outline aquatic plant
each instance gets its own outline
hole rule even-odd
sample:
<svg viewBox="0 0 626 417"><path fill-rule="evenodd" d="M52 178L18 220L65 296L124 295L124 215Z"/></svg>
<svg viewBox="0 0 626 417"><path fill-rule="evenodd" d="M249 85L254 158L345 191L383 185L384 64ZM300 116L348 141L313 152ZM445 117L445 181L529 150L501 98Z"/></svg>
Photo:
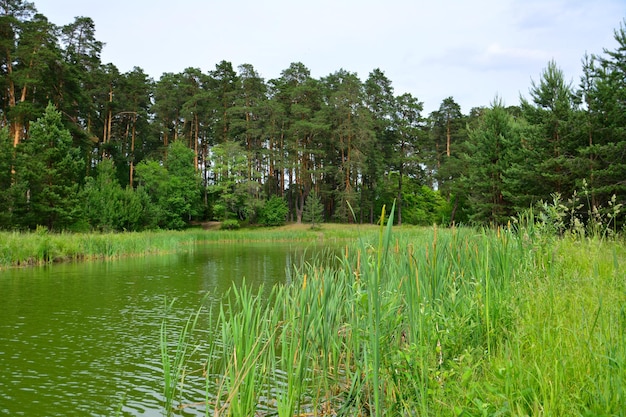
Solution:
<svg viewBox="0 0 626 417"><path fill-rule="evenodd" d="M200 349L193 354L205 357L206 399L204 403L206 415L249 415L275 413L280 416L307 415L536 415L619 415L626 405L626 349L622 344L625 326L624 300L626 285L618 270L626 258L626 251L619 241L580 239L572 235L549 241L540 238L543 231L518 225L498 229L393 227L393 209L386 224L378 226L376 234L364 233L355 242L346 245L337 264L319 259L296 266L287 283L254 294L245 285L235 288L223 299L217 319L207 325L214 349L209 353Z"/></svg>

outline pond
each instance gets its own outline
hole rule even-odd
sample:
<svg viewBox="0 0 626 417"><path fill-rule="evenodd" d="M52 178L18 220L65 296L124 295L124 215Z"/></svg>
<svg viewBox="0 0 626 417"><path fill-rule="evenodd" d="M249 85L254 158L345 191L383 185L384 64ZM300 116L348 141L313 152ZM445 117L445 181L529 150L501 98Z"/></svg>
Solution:
<svg viewBox="0 0 626 417"><path fill-rule="evenodd" d="M256 289L262 285L269 287L287 279L294 265L321 252L322 248L299 249L289 244L206 244L184 253L109 261L92 262L0 271L0 391L0 415L23 416L45 415L50 416L88 415L93 416L127 415L163 416L163 380L159 339L160 328L168 304L175 299L168 321L181 323L200 307L208 293L214 301L234 284L246 283Z"/></svg>

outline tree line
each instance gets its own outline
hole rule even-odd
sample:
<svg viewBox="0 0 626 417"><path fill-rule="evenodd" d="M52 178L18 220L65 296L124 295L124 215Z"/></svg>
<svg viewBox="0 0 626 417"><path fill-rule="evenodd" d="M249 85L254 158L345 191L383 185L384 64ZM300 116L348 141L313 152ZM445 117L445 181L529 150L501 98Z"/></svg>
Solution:
<svg viewBox="0 0 626 417"><path fill-rule="evenodd" d="M382 70L374 69L363 82L356 74L343 69L317 79L303 63L293 63L276 78L265 81L250 63L235 67L224 60L208 73L193 67L152 80L140 67L125 73L99 59L104 44L95 38L95 24L91 18L79 17L69 24L59 27L37 12L34 4L21 0L1 0L0 9L0 227L5 229L106 230L137 230L153 228L184 228L194 221L219 220L240 223L276 224L287 220L300 222L310 195L322 208L323 220L375 223L383 205L396 201L398 224L506 223L516 214L543 201L555 201L581 219L612 214L614 222L622 222L617 209L626 197L626 33L623 25L614 31L618 48L582 57L583 75L576 85L568 81L556 62L550 61L519 106L506 107L497 97L489 104L464 113L452 97L446 98L437 110L425 116L422 103L410 93L398 94Z"/></svg>

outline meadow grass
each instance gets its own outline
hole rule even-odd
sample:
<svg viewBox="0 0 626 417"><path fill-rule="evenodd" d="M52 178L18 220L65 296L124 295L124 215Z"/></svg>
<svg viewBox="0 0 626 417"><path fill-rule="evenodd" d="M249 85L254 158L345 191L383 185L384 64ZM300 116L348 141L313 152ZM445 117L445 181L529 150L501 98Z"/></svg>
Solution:
<svg viewBox="0 0 626 417"><path fill-rule="evenodd" d="M44 230L30 233L22 232L0 232L0 267L39 265L56 262L106 258L111 259L126 256L132 256L163 252L172 252L184 247L191 247L198 237L196 233L171 232L113 233L95 233L91 234L65 233L49 233Z"/></svg>
<svg viewBox="0 0 626 417"><path fill-rule="evenodd" d="M339 262L333 264L319 260L297 266L294 278L265 292L251 293L244 285L225 296L217 319L206 323L211 339L211 354L195 351L205 365L207 400L195 404L209 415L375 415L469 416L480 415L621 415L626 408L625 283L619 268L626 260L626 249L621 241L567 238L544 241L519 229L425 228L394 228L387 226L364 230L355 243L346 246ZM188 356L190 367L200 359ZM166 413L178 415L177 409L169 407Z"/></svg>
<svg viewBox="0 0 626 417"><path fill-rule="evenodd" d="M41 265L55 262L97 259L111 259L129 256L138 256L159 253L180 251L182 249L193 250L193 246L198 243L243 242L315 242L332 244L354 238L356 226L333 224L329 224L320 229L314 230L306 225L293 224L275 228L252 228L235 231L221 230L204 230L200 228L193 228L183 231L158 231L115 233L52 233L43 228L33 232L0 232L0 268L16 266ZM374 230L366 225L366 229Z"/></svg>

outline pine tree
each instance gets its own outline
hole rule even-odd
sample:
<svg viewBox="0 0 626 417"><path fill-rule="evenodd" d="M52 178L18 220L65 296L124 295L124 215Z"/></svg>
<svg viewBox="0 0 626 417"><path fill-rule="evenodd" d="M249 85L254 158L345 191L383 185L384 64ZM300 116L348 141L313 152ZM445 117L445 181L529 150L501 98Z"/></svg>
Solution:
<svg viewBox="0 0 626 417"><path fill-rule="evenodd" d="M394 133L391 137L392 141L392 152L390 159L391 164L398 175L396 202L397 212L397 221L398 225L402 225L402 206L403 182L407 176L418 176L422 168L423 161L421 157L420 140L422 124L423 120L421 116L421 112L423 108L423 104L410 94L406 93L396 98L395 109L393 120L393 127Z"/></svg>
<svg viewBox="0 0 626 417"><path fill-rule="evenodd" d="M283 71L279 79L273 81L276 89L274 98L280 103L281 110L285 116L281 121L281 134L283 138L282 148L284 156L283 169L286 173L287 183L285 187L290 208L294 209L297 222L301 222L304 202L313 185L315 178L321 175L320 167L316 162L315 156L320 135L326 127L321 121L318 113L323 105L320 82L311 77L309 69L301 63L292 63L289 68Z"/></svg>
<svg viewBox="0 0 626 417"><path fill-rule="evenodd" d="M588 144L583 151L583 155L587 158L591 166L588 181L591 185L593 198L598 206L607 206L615 194L619 202L623 202L626 197L626 157L626 112L624 111L626 99L626 21L613 33L618 46L614 51L604 50L603 56L594 56L589 70L591 77L591 84L586 94L585 100L588 107L590 131L588 135Z"/></svg>
<svg viewBox="0 0 626 417"><path fill-rule="evenodd" d="M392 83L380 69L375 69L369 75L364 85L365 104L371 115L372 121L372 127L374 138L368 144L364 151L367 163L363 175L363 186L361 208L362 212L367 212L369 222L373 224L377 219L377 214L382 209L381 201L389 201L381 198L382 185L385 181L384 174L389 169L387 156L393 153L387 148L392 145L390 139L393 131L391 123L394 114L395 100Z"/></svg>
<svg viewBox="0 0 626 417"><path fill-rule="evenodd" d="M535 201L542 200L547 201L552 193L559 193L565 196L571 195L574 189L574 179L568 163L575 154L579 144L572 141L571 127L575 109L575 97L572 87L565 81L565 77L554 61L550 61L542 73L539 83L532 82L532 86L529 92L532 102L521 97L521 108L523 117L531 124L525 135L525 150L528 155L528 163L520 170L520 174L525 176L526 189L520 189L518 193L534 197Z"/></svg>

